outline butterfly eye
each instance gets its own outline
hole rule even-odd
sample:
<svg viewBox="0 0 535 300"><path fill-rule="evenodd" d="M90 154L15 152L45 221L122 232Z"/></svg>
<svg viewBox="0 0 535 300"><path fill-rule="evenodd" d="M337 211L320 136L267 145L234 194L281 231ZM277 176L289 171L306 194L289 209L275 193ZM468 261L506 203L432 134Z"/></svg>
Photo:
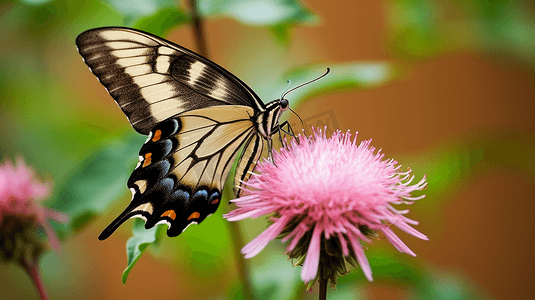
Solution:
<svg viewBox="0 0 535 300"><path fill-rule="evenodd" d="M289 101L286 99L281 99L280 102L280 106L282 110L283 108L283 110L287 108L288 108L289 104Z"/></svg>

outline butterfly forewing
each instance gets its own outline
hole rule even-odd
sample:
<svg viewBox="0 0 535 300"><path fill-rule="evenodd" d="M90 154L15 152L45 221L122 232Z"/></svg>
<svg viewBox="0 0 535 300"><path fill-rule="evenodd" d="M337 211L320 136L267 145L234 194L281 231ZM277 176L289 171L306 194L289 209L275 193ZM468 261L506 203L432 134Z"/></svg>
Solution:
<svg viewBox="0 0 535 300"><path fill-rule="evenodd" d="M248 179L262 151L263 138L259 134L257 117L266 111L266 107L257 95L237 77L204 57L154 35L128 28L96 28L80 34L75 42L86 63L116 101L136 131L149 136L139 153L139 162L127 184L133 194L131 204L98 236L101 240L110 236L123 222L133 217L143 218L148 229L159 223L168 223L168 236L176 236L192 224L197 224L216 211L221 199L223 184L240 149L245 149L238 165L235 181L238 185L236 193L240 191L241 182Z"/></svg>
<svg viewBox="0 0 535 300"><path fill-rule="evenodd" d="M156 124L184 111L220 105L246 105L259 110L263 109L264 105L258 96L239 79L216 64L184 48L150 34L126 28L100 28L87 31L79 35L76 41L79 51L86 63L116 101L128 118L135 130L146 135Z"/></svg>

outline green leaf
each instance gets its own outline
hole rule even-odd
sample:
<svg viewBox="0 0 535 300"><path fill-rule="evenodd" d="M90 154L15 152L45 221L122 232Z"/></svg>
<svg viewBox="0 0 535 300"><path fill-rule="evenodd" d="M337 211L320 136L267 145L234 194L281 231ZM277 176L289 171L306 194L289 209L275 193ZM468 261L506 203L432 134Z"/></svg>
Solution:
<svg viewBox="0 0 535 300"><path fill-rule="evenodd" d="M268 26L271 30L277 40L286 44L289 40L289 32L292 26L304 24L305 25L315 25L318 21L319 17L295 0L221 0L217 1L205 0L199 1L199 9L202 15L209 17L225 16L236 20L242 23L253 26Z"/></svg>
<svg viewBox="0 0 535 300"><path fill-rule="evenodd" d="M168 227L164 225L155 226L149 229L145 229L145 222L142 220L136 220L133 227L133 236L129 238L126 245L127 255L127 266L122 275L122 283L125 284L127 280L129 274L132 269L146 249L150 245L157 245L160 241L163 234Z"/></svg>
<svg viewBox="0 0 535 300"><path fill-rule="evenodd" d="M283 78L291 81L293 87L316 78L326 72L328 66L331 70L330 73L323 78L311 84L306 85L290 93L288 97L291 100L292 108L296 108L302 101L316 95L325 93L351 89L372 88L382 85L393 79L396 73L393 65L388 63L380 62L370 62L368 63L355 63L333 64L312 65L300 67L286 72ZM276 90L285 90L282 86ZM273 95L278 99L281 95Z"/></svg>
<svg viewBox="0 0 535 300"><path fill-rule="evenodd" d="M108 140L101 146L80 165L73 170L48 204L52 208L68 214L70 218L68 223L57 226L58 234L64 236L78 231L99 215L117 198L127 192L126 183L137 162L137 157L139 149L143 143L145 137L131 132L125 135Z"/></svg>
<svg viewBox="0 0 535 300"><path fill-rule="evenodd" d="M46 3L53 1L51 0L19 0L19 2L30 5L35 6L43 5L44 4L48 4Z"/></svg>
<svg viewBox="0 0 535 300"><path fill-rule="evenodd" d="M202 0L199 3L199 9L202 14L206 16L215 16L224 15L235 19L245 24L257 26L271 26L283 23L290 23L294 24L312 22L316 20L316 16L311 12L305 8L297 0L222 0L218 1Z"/></svg>
<svg viewBox="0 0 535 300"><path fill-rule="evenodd" d="M153 15L158 11L164 8L174 7L175 5L174 0L102 0L109 4L116 10L120 13L126 16L136 17Z"/></svg>
<svg viewBox="0 0 535 300"><path fill-rule="evenodd" d="M132 26L146 18L153 18L163 11L167 11L172 8L178 12L178 7L174 0L103 0L126 18L124 20L126 25ZM157 21L168 25L173 20L166 20L162 21ZM168 29L166 27L162 32Z"/></svg>
<svg viewBox="0 0 535 300"><path fill-rule="evenodd" d="M156 13L147 17L142 18L137 21L133 27L142 30L146 31L159 36L163 36L172 28L183 24L189 22L190 18L185 12L179 9L173 8L168 8L159 11Z"/></svg>

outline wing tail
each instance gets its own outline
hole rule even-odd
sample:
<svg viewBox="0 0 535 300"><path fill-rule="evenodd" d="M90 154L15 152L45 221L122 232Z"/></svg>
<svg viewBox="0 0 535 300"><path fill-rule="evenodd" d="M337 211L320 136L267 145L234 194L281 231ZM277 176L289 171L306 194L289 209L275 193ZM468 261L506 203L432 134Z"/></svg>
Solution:
<svg viewBox="0 0 535 300"><path fill-rule="evenodd" d="M146 220L147 216L142 212L146 212L148 215L148 210L152 208L152 206L149 202L144 205L140 205L136 206L132 202L122 213L103 230L98 237L99 240L105 240L114 233L117 228L130 218L135 217L139 217Z"/></svg>

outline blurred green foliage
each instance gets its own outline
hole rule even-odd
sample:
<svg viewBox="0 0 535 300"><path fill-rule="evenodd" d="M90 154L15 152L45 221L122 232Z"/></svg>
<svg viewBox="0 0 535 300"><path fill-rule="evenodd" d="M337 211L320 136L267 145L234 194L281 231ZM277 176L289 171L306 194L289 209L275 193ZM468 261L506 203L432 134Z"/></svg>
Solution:
<svg viewBox="0 0 535 300"><path fill-rule="evenodd" d="M316 16L303 6L296 0L220 0L216 1L202 0L199 3L199 8L202 14L207 17L220 15L233 18L245 24L257 26L274 26L282 24L298 24L316 21Z"/></svg>
<svg viewBox="0 0 535 300"><path fill-rule="evenodd" d="M463 50L488 52L517 58L531 64L535 64L535 14L529 3L522 1L510 0L488 1L482 0L460 1L414 0L397 0L388 2L387 12L392 51L402 57L414 59L419 59L442 54L446 52Z"/></svg>
<svg viewBox="0 0 535 300"><path fill-rule="evenodd" d="M129 174L134 167L136 162L133 158L137 157L139 145L143 144L145 137L130 132L127 134L105 140L102 145L97 146L98 150L87 157L67 177L63 184L55 189L55 195L49 202L50 207L68 214L70 218L68 223L57 226L58 235L65 236L81 229L95 218L104 213L113 199L117 199L125 193L125 183L128 179Z"/></svg>
<svg viewBox="0 0 535 300"><path fill-rule="evenodd" d="M507 131L493 132L488 131L475 134L465 134L428 150L424 153L413 156L400 157L400 161L408 161L415 174L426 174L428 183L431 188L425 190L426 197L434 199L428 206L428 213L432 215L439 215L446 204L446 199L463 187L456 183L469 184L476 180L478 174L490 171L507 170L512 170L523 173L528 180L535 183L535 162L534 158L535 148L535 138L528 132ZM518 155L503 155L511 150Z"/></svg>
<svg viewBox="0 0 535 300"><path fill-rule="evenodd" d="M115 10L119 13L124 16L124 25L147 31L157 35L163 35L174 27L187 23L190 20L188 14L178 6L174 0L103 0L107 3Z"/></svg>
<svg viewBox="0 0 535 300"><path fill-rule="evenodd" d="M215 1L209 0L201 0L199 3L199 9L202 14L207 17L218 16L230 17L244 24L256 26L264 26L270 29L276 39L283 44L287 44L290 40L290 30L293 25L314 24L318 23L318 17L296 0L219 0Z"/></svg>
<svg viewBox="0 0 535 300"><path fill-rule="evenodd" d="M130 26L134 25L137 19L156 15L159 11L171 8L179 10L177 6L173 0L130 0L126 1L122 0L102 0L106 3L108 3L111 7L124 16L125 20L124 21L125 25Z"/></svg>
<svg viewBox="0 0 535 300"><path fill-rule="evenodd" d="M113 202L128 192L126 182L137 161L137 153L145 138L131 132L109 133L108 126L97 127L95 120L107 122L98 109L92 112L92 105L83 104L98 95L89 90L85 99L74 99L73 86L83 75L70 74L74 79L65 78L64 71L70 67L62 63L62 56L77 56L74 45L74 36L91 27L118 25L131 26L162 36L175 27L189 24L190 12L172 0L95 0L83 1L37 0L1 1L0 43L13 45L0 48L0 127L0 158L21 154L39 170L43 171L56 182L55 193L47 205L71 215L69 224L56 226L61 237L68 238L108 210ZM451 14L451 9L436 1L403 0L388 2L387 17L393 53L409 59L423 59L454 50L492 51L535 63L535 29L533 16L522 1L456 1L461 10ZM419 174L427 174L431 188L426 192L430 198L452 193L452 186L445 179L468 178L477 172L491 168L513 168L529 174L534 180L533 137L526 134L503 133L503 136L483 135L437 146L430 150L432 161L421 154L402 159ZM291 43L290 31L293 26L317 24L319 17L296 0L229 0L213 1L203 0L198 3L201 14L207 18L230 17L246 26L262 26L267 28L279 42ZM292 93L292 105L296 106L319 94L350 89L374 88L400 77L399 66L379 61L307 65L287 70L280 82L290 79L295 85L319 76L329 66L332 70L329 76ZM421 299L474 299L473 291L450 276L440 277L420 266L412 259L400 260L392 248L369 257L376 280L394 280L414 287L415 296ZM171 242L174 256L185 255L197 276L214 276L196 267L204 264L207 268L230 268L224 261L232 251L228 230L219 212L198 227L188 229L188 233ZM298 298L303 288L298 270L278 257L267 259L265 264L252 268L251 278L258 297L262 299ZM122 277L123 283L137 261L150 245L157 245L165 233L165 225L145 231L143 222L136 222L133 236L127 243L127 267ZM329 295L332 299L355 294L353 282L364 278L357 269L340 279L338 291ZM520 147L527 156L501 156L504 148ZM237 282L228 294L243 295L242 288ZM450 280L455 288L445 289L444 280ZM281 85L273 88L277 93L285 88ZM435 200L437 208L442 203Z"/></svg>

